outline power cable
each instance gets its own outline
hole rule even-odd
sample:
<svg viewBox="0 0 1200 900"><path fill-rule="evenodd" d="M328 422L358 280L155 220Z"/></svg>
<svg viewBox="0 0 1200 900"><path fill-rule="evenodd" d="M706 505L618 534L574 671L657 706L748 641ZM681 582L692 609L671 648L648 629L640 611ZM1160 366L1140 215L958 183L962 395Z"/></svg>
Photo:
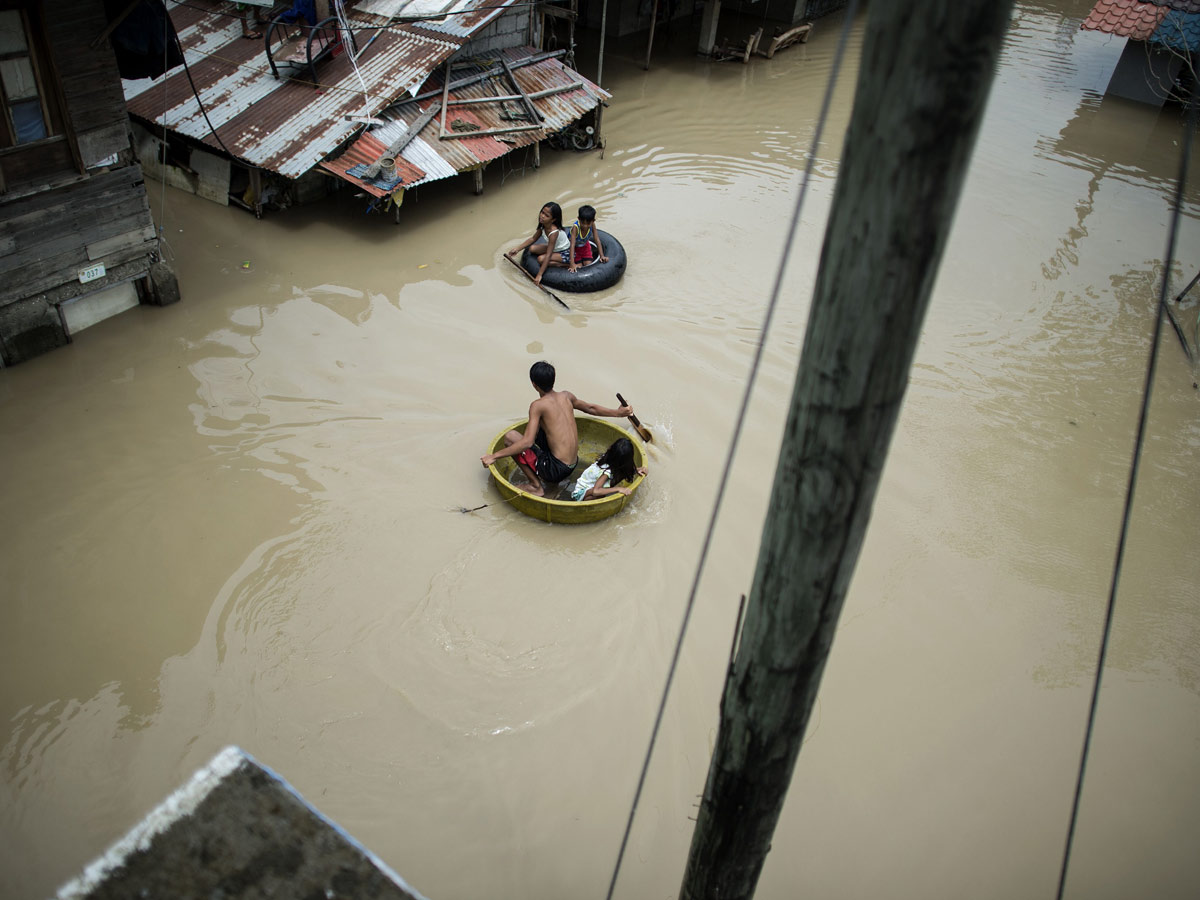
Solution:
<svg viewBox="0 0 1200 900"><path fill-rule="evenodd" d="M1134 446L1102 633L1071 813L1056 896L1062 900L1077 823L1084 779L1097 712L1100 688L1107 655L1114 616L1116 596L1130 525L1135 488L1146 434L1151 394L1156 370L1162 325L1168 306L1168 287L1182 209L1200 98L1194 81L1189 106L1188 126L1185 133L1174 200L1174 208L1168 233L1165 262L1146 370Z"/></svg>
<svg viewBox="0 0 1200 900"><path fill-rule="evenodd" d="M193 79L179 35L174 23L169 14L165 17L170 24L170 30L180 54L186 75L198 105L213 136L221 147L231 157L241 160L241 158L227 147L219 135L209 116Z"/></svg>
<svg viewBox="0 0 1200 900"><path fill-rule="evenodd" d="M858 0L850 0L835 54L830 78L825 91L816 129L814 133L800 188L788 228L783 252L768 303L746 386L741 400L729 449L719 478L716 499L706 530L693 581L686 601L681 624L670 662L665 683L608 890L606 900L612 899L664 713L689 621L694 608L700 580L712 541L716 522L733 466L733 462L746 417L751 396L763 356L766 339L782 292L783 277L786 271L825 124L831 108L833 95L858 5Z"/></svg>

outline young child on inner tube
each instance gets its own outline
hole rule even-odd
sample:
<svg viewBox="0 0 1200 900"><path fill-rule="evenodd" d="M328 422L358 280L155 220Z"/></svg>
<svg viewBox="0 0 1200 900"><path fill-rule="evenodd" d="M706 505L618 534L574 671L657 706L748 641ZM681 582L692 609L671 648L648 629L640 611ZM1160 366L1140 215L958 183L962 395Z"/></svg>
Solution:
<svg viewBox="0 0 1200 900"><path fill-rule="evenodd" d="M608 258L605 254L599 234L595 226L596 211L591 205L584 205L579 208L577 221L570 227L571 254L568 263L568 270L575 273L581 265L586 266L595 261L606 262Z"/></svg>

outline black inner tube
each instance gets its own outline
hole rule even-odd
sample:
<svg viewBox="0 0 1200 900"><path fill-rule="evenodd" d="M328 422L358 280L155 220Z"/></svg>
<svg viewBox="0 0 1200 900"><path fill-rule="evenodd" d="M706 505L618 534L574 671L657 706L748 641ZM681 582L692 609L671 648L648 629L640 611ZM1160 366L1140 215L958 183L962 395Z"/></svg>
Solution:
<svg viewBox="0 0 1200 900"><path fill-rule="evenodd" d="M542 277L542 284L552 289L578 293L599 291L617 283L624 274L627 260L623 246L608 232L597 230L607 258L606 262L594 262L571 273L566 266L548 266ZM527 249L522 255L521 264L531 275L537 276L540 263Z"/></svg>

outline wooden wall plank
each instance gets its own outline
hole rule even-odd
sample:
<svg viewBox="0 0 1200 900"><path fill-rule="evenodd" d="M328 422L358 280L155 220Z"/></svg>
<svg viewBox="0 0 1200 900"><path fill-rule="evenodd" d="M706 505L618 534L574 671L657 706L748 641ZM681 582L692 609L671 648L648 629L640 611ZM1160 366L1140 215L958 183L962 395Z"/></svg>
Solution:
<svg viewBox="0 0 1200 900"><path fill-rule="evenodd" d="M108 258L113 258L123 250L144 244L155 239L156 232L152 225L135 231L130 231L89 243L85 247L88 258L94 261L102 261Z"/></svg>
<svg viewBox="0 0 1200 900"><path fill-rule="evenodd" d="M49 290L67 282L77 280L79 271L94 263L86 257L82 245L71 250L46 259L35 260L12 273L15 280L4 282L0 289L0 306ZM153 255L157 250L157 241L150 241L117 251L105 259L105 266L110 269L140 259L145 259L148 271ZM19 288L11 287L13 283L21 284Z"/></svg>
<svg viewBox="0 0 1200 900"><path fill-rule="evenodd" d="M79 270L99 260L109 268L142 256L148 257L157 251L158 245L140 166L130 166L98 174L59 189L0 205L0 306L77 279Z"/></svg>

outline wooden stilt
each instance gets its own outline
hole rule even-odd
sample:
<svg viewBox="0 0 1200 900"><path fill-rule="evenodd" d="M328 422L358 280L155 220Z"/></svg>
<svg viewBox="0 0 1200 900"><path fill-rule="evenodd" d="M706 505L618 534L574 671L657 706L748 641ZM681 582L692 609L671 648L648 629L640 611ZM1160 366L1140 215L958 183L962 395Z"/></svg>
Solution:
<svg viewBox="0 0 1200 900"><path fill-rule="evenodd" d="M648 71L650 62L656 24L658 16L659 4L659 0L654 0L645 57L643 69Z"/></svg>
<svg viewBox="0 0 1200 900"><path fill-rule="evenodd" d="M570 16L568 22L568 57L572 68L577 68L575 57L575 48L576 44L575 37L576 22L578 17L578 0L571 0L570 7Z"/></svg>
<svg viewBox="0 0 1200 900"><path fill-rule="evenodd" d="M535 143L532 145L533 153L533 168L540 168L541 162L540 145L540 141Z"/></svg>
<svg viewBox="0 0 1200 900"><path fill-rule="evenodd" d="M722 696L719 728L680 895L683 900L733 900L752 896L770 845L864 535L939 262L947 237L1012 7L1012 0L913 0L905 4L871 4L862 56L872 62L861 70L811 308L740 643Z"/></svg>
<svg viewBox="0 0 1200 900"><path fill-rule="evenodd" d="M596 82L597 86L603 87L602 77L603 73L604 50L608 4L608 0L602 0L597 71ZM603 104L596 106L594 125L596 146L604 147L602 123Z"/></svg>
<svg viewBox="0 0 1200 900"><path fill-rule="evenodd" d="M705 56L712 56L716 45L716 37L721 5L720 0L706 0L701 20L700 33L697 50L698 54Z"/></svg>
<svg viewBox="0 0 1200 900"><path fill-rule="evenodd" d="M262 203L262 189L263 189L261 169L252 166L249 170L249 181L254 200L253 206L256 217L261 219L263 206Z"/></svg>
<svg viewBox="0 0 1200 900"><path fill-rule="evenodd" d="M474 178L474 191L475 195L481 195L483 191L483 166L479 165L473 172Z"/></svg>

